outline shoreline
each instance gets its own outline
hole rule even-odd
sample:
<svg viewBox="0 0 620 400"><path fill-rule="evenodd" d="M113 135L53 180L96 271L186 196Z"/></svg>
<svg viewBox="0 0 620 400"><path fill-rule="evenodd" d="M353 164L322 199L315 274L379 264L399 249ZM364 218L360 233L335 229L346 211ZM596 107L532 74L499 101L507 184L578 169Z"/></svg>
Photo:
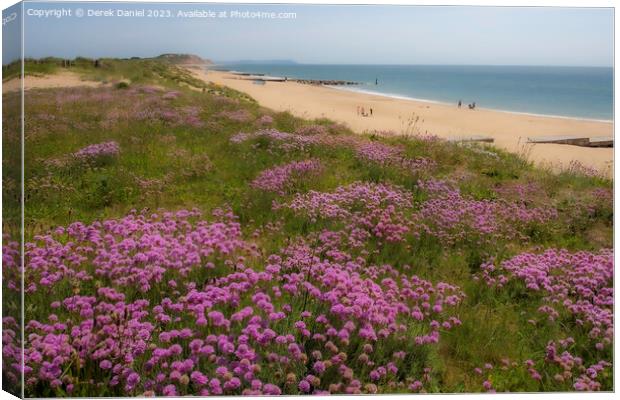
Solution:
<svg viewBox="0 0 620 400"><path fill-rule="evenodd" d="M608 122L523 114L479 108L475 110L459 109L454 105L396 98L373 93L364 93L353 90L292 82L265 82L259 86L250 80L242 79L228 72L191 68L190 72L199 79L228 87L245 93L254 98L262 106L278 111L287 111L301 118L327 118L345 124L355 132L391 131L396 134L406 134L413 126L420 133L433 134L445 139L458 137L485 136L494 138L493 145L510 152L526 155L539 166L551 167L556 170L567 167L575 161L588 168L593 168L608 176L613 176L613 148L596 148L557 144L532 144L526 143L528 137L535 137L565 135L595 137L613 137L613 122ZM356 114L356 105L374 109L373 117L364 117Z"/></svg>
<svg viewBox="0 0 620 400"><path fill-rule="evenodd" d="M453 106L457 103L447 101L413 97L402 94L381 92L362 88L371 83L367 82L355 82L355 84L348 84L336 85L322 84L322 86L359 93L381 96L397 99ZM570 119L574 120L613 123L613 119L592 118L588 117L566 115L548 114L489 107L477 107L475 109L508 113L515 114L542 117ZM236 76L241 76L245 79L255 76L267 80L281 80L285 79L284 77L271 75L264 73L256 73L233 70L225 69L212 69L212 66L206 66L207 70L226 73ZM289 76L289 81L293 81L300 82L305 80L316 81L318 86L322 80L318 79L306 79Z"/></svg>

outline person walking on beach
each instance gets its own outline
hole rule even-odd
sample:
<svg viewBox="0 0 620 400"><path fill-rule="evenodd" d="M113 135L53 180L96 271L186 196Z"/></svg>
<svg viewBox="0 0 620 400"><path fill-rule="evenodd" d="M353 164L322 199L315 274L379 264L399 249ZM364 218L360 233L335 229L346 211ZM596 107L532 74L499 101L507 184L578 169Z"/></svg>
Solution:
<svg viewBox="0 0 620 400"><path fill-rule="evenodd" d="M366 116L364 107L361 107L361 112L362 116Z"/></svg>
<svg viewBox="0 0 620 400"><path fill-rule="evenodd" d="M370 116L374 115L373 114L373 109L371 108L369 109L370 113Z"/></svg>
<svg viewBox="0 0 620 400"><path fill-rule="evenodd" d="M375 85L378 85L378 78L376 78L375 83Z"/></svg>
<svg viewBox="0 0 620 400"><path fill-rule="evenodd" d="M458 108L461 108L462 102L460 99L458 102Z"/></svg>

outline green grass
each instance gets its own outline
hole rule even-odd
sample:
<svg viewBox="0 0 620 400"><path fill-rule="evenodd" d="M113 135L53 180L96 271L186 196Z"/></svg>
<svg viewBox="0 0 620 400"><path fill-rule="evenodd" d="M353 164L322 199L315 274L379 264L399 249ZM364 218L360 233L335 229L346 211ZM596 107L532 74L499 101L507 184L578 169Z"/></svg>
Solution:
<svg viewBox="0 0 620 400"><path fill-rule="evenodd" d="M39 76L56 73L60 64L60 59L47 58L45 59L36 60L30 59L26 59L24 63L24 75ZM16 78L21 76L22 65L21 61L16 61L7 65L3 65L3 81L5 81Z"/></svg>

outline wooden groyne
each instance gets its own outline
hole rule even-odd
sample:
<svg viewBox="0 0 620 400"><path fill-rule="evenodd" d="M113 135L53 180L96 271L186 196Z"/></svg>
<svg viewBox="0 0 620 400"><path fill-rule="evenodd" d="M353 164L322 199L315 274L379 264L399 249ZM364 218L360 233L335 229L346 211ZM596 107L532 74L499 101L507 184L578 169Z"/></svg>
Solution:
<svg viewBox="0 0 620 400"><path fill-rule="evenodd" d="M231 74L240 77L239 79L251 80L258 82L294 82L302 84L314 85L323 86L321 85L334 86L355 85L359 85L359 82L342 80L334 80L312 79L304 79L283 77L267 76L265 74L230 71Z"/></svg>
<svg viewBox="0 0 620 400"><path fill-rule="evenodd" d="M596 137L580 136L559 135L555 136L550 136L532 137L528 138L528 143L539 144L562 144L586 147L613 147L613 143L614 141L612 137Z"/></svg>

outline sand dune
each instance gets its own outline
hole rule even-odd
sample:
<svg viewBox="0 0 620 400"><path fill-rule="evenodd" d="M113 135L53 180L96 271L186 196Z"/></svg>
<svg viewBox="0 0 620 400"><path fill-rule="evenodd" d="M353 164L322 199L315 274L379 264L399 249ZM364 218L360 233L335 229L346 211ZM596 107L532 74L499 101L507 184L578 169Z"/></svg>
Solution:
<svg viewBox="0 0 620 400"><path fill-rule="evenodd" d="M267 82L262 86L226 72L208 71L201 68L190 68L191 72L200 79L227 86L247 93L264 106L279 111L288 111L299 117L312 118L326 117L345 124L357 132L390 130L400 134L410 131L416 118L415 129L423 133L427 132L446 138L477 135L494 137L496 146L512 152L527 153L534 162L556 168L567 166L573 159L588 167L597 169L607 174L612 175L613 148L592 148L553 144L525 144L528 137L539 136L568 135L602 136L613 137L613 123L588 120L537 116L481 109L474 110L443 104L392 98L364 93L359 93L328 87L308 85L291 82ZM373 109L373 117L362 117L357 114L357 106Z"/></svg>
<svg viewBox="0 0 620 400"><path fill-rule="evenodd" d="M102 86L101 82L82 80L78 74L66 71L55 74L40 76L27 75L25 79L24 86L25 90L40 88L47 88L70 87L84 86L95 87ZM15 78L2 83L2 93L21 90L21 83L20 79Z"/></svg>

